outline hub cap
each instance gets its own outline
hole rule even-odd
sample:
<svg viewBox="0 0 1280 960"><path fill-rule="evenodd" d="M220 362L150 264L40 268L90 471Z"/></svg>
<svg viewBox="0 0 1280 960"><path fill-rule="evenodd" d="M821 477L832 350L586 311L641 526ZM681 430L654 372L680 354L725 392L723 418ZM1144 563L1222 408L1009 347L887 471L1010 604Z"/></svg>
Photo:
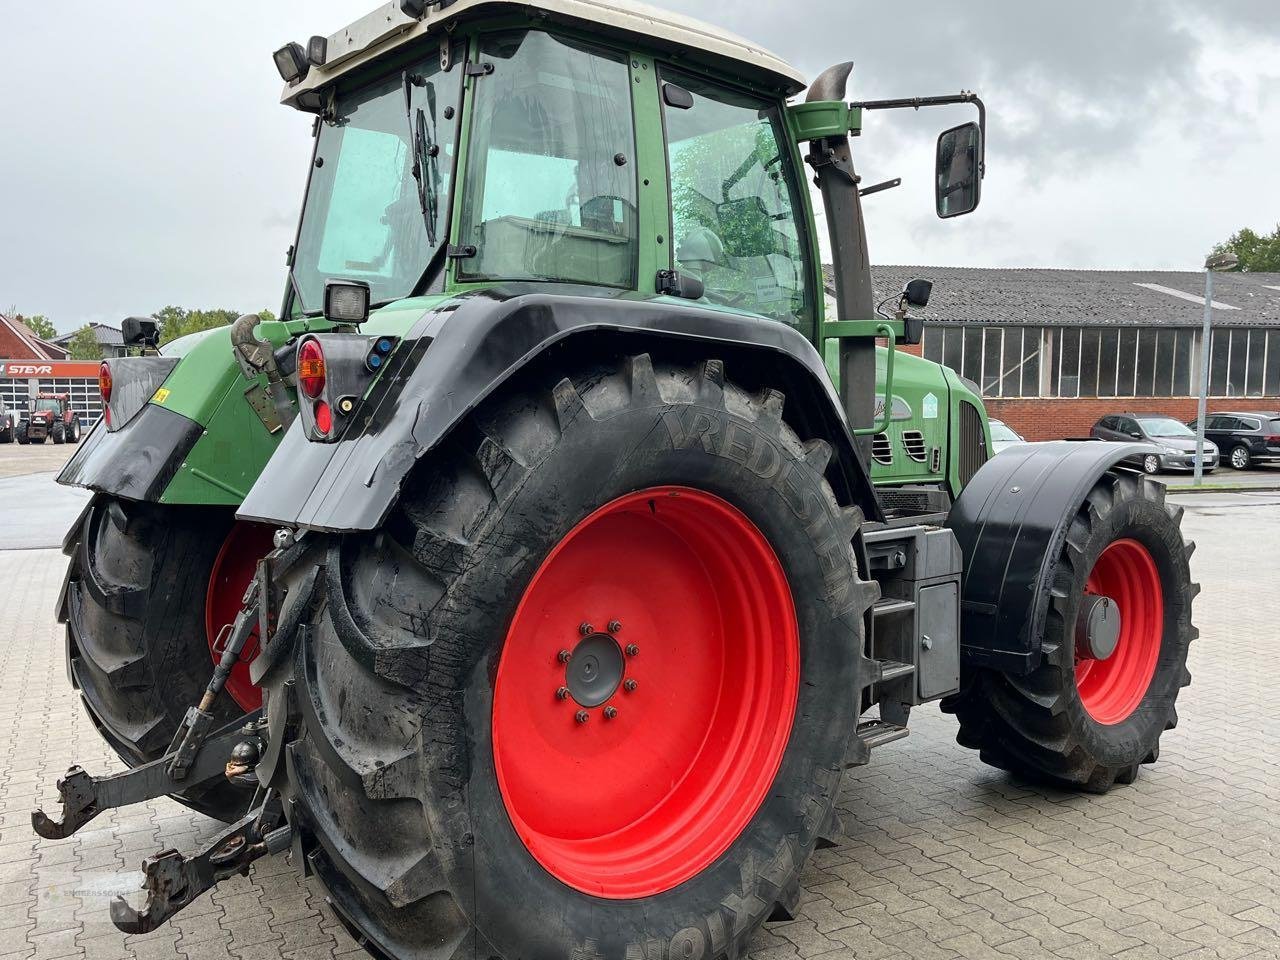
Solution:
<svg viewBox="0 0 1280 960"><path fill-rule="evenodd" d="M236 522L214 561L206 596L205 621L208 645L215 665L221 658L224 639L220 640L224 627L233 623L240 611L244 594L256 571L257 562L272 550L273 528L256 524ZM226 682L225 690L242 709L249 711L258 709L262 703L261 691L249 677L249 663L257 656L259 637L256 627L244 646L240 659Z"/></svg>
<svg viewBox="0 0 1280 960"><path fill-rule="evenodd" d="M783 570L765 537L743 514L717 496L687 488L648 489L609 503L576 526L546 558L522 597L506 639L495 679L492 726L495 769L506 810L527 851L553 876L584 893L611 899L641 898L667 891L704 870L732 844L759 810L778 771L790 734L798 697L799 641L795 610Z"/></svg>
<svg viewBox="0 0 1280 960"><path fill-rule="evenodd" d="M1117 725L1131 716L1145 697L1158 663L1164 626L1162 585L1155 562L1147 548L1134 539L1121 539L1107 546L1090 573L1077 622L1075 675L1078 692L1085 709L1096 722L1106 725Z"/></svg>

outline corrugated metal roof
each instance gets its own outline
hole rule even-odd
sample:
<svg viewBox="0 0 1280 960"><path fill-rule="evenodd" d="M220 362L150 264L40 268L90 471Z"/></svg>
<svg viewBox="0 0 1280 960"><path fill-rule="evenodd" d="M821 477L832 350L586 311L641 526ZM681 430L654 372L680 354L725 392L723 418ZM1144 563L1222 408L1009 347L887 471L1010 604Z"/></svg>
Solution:
<svg viewBox="0 0 1280 960"><path fill-rule="evenodd" d="M897 293L908 279L919 277L934 281L930 306L919 314L933 322L1060 325L1071 326L1146 326L1197 327L1202 324L1205 280L1203 272L1066 270L941 267L886 265L872 268L878 301ZM1280 326L1280 273L1229 273L1214 275L1214 325L1234 327Z"/></svg>

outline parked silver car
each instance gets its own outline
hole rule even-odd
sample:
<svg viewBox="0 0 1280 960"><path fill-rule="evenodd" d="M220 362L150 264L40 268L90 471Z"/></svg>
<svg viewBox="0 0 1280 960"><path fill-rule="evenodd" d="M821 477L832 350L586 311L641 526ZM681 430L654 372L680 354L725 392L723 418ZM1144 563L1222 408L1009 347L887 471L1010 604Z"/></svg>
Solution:
<svg viewBox="0 0 1280 960"><path fill-rule="evenodd" d="M989 419L992 441L993 453L997 454L1008 448L1026 443L1027 441L1002 421L997 419Z"/></svg>
<svg viewBox="0 0 1280 960"><path fill-rule="evenodd" d="M1163 471L1194 470L1196 457L1196 434L1181 422L1163 414L1124 413L1105 416L1091 429L1091 436L1097 439L1122 442L1146 442L1158 447L1159 451L1130 457L1125 460L1150 475ZM1216 445L1205 440L1203 471L1210 473L1218 466L1219 452Z"/></svg>

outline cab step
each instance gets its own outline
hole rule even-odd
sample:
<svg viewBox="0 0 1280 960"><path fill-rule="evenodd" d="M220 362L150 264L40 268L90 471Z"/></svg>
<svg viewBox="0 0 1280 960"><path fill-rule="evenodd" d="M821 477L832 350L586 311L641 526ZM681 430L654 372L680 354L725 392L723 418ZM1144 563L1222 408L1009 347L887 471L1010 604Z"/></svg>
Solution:
<svg viewBox="0 0 1280 960"><path fill-rule="evenodd" d="M911 676L915 671L915 665L906 663L886 660L887 661L877 661L881 669L880 682L885 683L905 677Z"/></svg>
<svg viewBox="0 0 1280 960"><path fill-rule="evenodd" d="M874 618L878 619L901 614L907 614L913 612L917 604L912 600L888 598L882 598L875 603L872 610Z"/></svg>
<svg viewBox="0 0 1280 960"><path fill-rule="evenodd" d="M857 728L858 737L868 750L908 737L909 731L906 726L891 723L881 720L871 720L859 724Z"/></svg>

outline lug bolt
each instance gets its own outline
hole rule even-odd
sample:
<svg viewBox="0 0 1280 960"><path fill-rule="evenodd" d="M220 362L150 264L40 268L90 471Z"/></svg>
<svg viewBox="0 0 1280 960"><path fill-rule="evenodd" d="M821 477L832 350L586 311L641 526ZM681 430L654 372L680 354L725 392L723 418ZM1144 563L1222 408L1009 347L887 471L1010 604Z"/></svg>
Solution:
<svg viewBox="0 0 1280 960"><path fill-rule="evenodd" d="M618 711L614 706L605 707L604 714L605 718L610 720L615 719L618 715Z"/></svg>
<svg viewBox="0 0 1280 960"><path fill-rule="evenodd" d="M626 654L631 657L634 657L638 655L640 651L638 645L634 644L629 644L626 648Z"/></svg>
<svg viewBox="0 0 1280 960"><path fill-rule="evenodd" d="M622 629L622 624L617 620L612 620L608 625L609 632L616 634Z"/></svg>
<svg viewBox="0 0 1280 960"><path fill-rule="evenodd" d="M567 664L571 661L572 655L570 651L561 649L558 654L558 658L559 662Z"/></svg>
<svg viewBox="0 0 1280 960"><path fill-rule="evenodd" d="M585 724L589 719L589 715L586 710L581 710L576 713L576 721L580 724Z"/></svg>
<svg viewBox="0 0 1280 960"><path fill-rule="evenodd" d="M557 699L564 701L569 697L570 693L569 688L562 686L557 689L556 694Z"/></svg>
<svg viewBox="0 0 1280 960"><path fill-rule="evenodd" d="M627 679L624 684L624 689L628 692L635 692L638 687L638 682L634 679Z"/></svg>
<svg viewBox="0 0 1280 960"><path fill-rule="evenodd" d="M583 622L579 627L579 631L582 636L589 636L595 632L593 625L588 622Z"/></svg>

